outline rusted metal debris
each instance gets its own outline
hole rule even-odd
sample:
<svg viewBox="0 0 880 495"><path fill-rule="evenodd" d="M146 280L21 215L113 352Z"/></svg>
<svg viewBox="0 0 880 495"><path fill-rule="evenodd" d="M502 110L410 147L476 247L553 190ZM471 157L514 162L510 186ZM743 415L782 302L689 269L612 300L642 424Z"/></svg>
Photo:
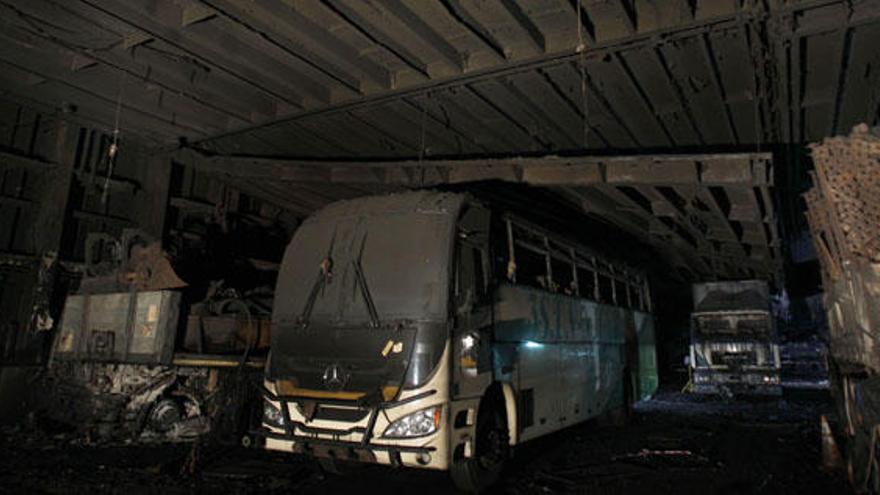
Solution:
<svg viewBox="0 0 880 495"><path fill-rule="evenodd" d="M134 229L126 229L120 240L103 234L90 234L87 239L86 253L87 273L79 288L81 293L103 293L128 290L147 291L181 288L187 285L173 270L166 254L161 247L161 242L153 239L149 235Z"/></svg>
<svg viewBox="0 0 880 495"><path fill-rule="evenodd" d="M863 124L855 127L848 137L829 138L811 146L815 164L814 187L805 195L811 232L821 266L829 328L831 357L830 374L842 429L847 441L847 470L851 481L858 490L880 493L880 460L874 453L877 434L880 423L880 290L880 130Z"/></svg>
<svg viewBox="0 0 880 495"><path fill-rule="evenodd" d="M880 263L880 128L870 129L863 124L855 127L849 137L837 137L825 139L822 143L810 145L816 170L813 175L814 187L805 196L809 209L809 217L814 235L822 235L817 240L823 255L831 259L823 259L823 266L857 258Z"/></svg>
<svg viewBox="0 0 880 495"><path fill-rule="evenodd" d="M832 346L831 352L839 365L867 368L873 372L880 371L880 349L875 350L880 322L880 222L880 129L870 129L863 124L853 128L851 136L830 138L810 146L816 169L813 175L814 187L804 195L808 208L807 214L814 243L821 266Z"/></svg>

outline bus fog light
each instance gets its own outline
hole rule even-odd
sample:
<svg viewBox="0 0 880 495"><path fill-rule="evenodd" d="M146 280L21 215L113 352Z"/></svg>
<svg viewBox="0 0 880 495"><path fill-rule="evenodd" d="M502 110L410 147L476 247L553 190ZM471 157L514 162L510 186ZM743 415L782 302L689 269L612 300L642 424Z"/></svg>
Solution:
<svg viewBox="0 0 880 495"><path fill-rule="evenodd" d="M264 423L270 426L278 428L283 428L285 423L281 410L269 402L264 400L263 421Z"/></svg>
<svg viewBox="0 0 880 495"><path fill-rule="evenodd" d="M442 409L440 405L421 410L398 419L389 425L384 432L382 436L386 438L410 438L424 436L434 433L438 428L440 424L441 414Z"/></svg>

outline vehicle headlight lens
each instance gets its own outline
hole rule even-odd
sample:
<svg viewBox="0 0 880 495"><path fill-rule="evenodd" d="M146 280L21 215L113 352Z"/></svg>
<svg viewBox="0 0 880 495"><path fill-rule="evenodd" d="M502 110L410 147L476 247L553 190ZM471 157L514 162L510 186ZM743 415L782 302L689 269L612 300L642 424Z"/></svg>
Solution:
<svg viewBox="0 0 880 495"><path fill-rule="evenodd" d="M264 401L263 420L264 423L270 426L283 429L285 422L283 415L280 409L267 401Z"/></svg>
<svg viewBox="0 0 880 495"><path fill-rule="evenodd" d="M423 436L436 432L440 424L442 408L441 406L435 406L421 410L398 419L388 426L384 432L382 437L389 438L410 438Z"/></svg>

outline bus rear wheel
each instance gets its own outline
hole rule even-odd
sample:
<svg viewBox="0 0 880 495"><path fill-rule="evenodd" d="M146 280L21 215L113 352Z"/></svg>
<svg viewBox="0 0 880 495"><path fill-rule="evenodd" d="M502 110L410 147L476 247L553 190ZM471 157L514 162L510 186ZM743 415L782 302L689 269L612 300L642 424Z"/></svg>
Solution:
<svg viewBox="0 0 880 495"><path fill-rule="evenodd" d="M453 462L450 471L453 483L462 491L470 493L478 493L490 487L497 482L511 453L506 418L503 408L496 403L492 403L482 407L478 415L476 432L475 453L474 457L458 459Z"/></svg>

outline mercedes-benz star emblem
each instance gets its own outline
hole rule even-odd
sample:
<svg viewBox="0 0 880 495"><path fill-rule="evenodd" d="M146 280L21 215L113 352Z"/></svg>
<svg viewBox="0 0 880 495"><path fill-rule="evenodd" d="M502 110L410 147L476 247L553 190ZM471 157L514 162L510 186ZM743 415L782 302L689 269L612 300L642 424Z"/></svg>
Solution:
<svg viewBox="0 0 880 495"><path fill-rule="evenodd" d="M349 373L338 364L330 364L325 370L322 377L325 388L332 391L338 391L344 388L349 378Z"/></svg>

